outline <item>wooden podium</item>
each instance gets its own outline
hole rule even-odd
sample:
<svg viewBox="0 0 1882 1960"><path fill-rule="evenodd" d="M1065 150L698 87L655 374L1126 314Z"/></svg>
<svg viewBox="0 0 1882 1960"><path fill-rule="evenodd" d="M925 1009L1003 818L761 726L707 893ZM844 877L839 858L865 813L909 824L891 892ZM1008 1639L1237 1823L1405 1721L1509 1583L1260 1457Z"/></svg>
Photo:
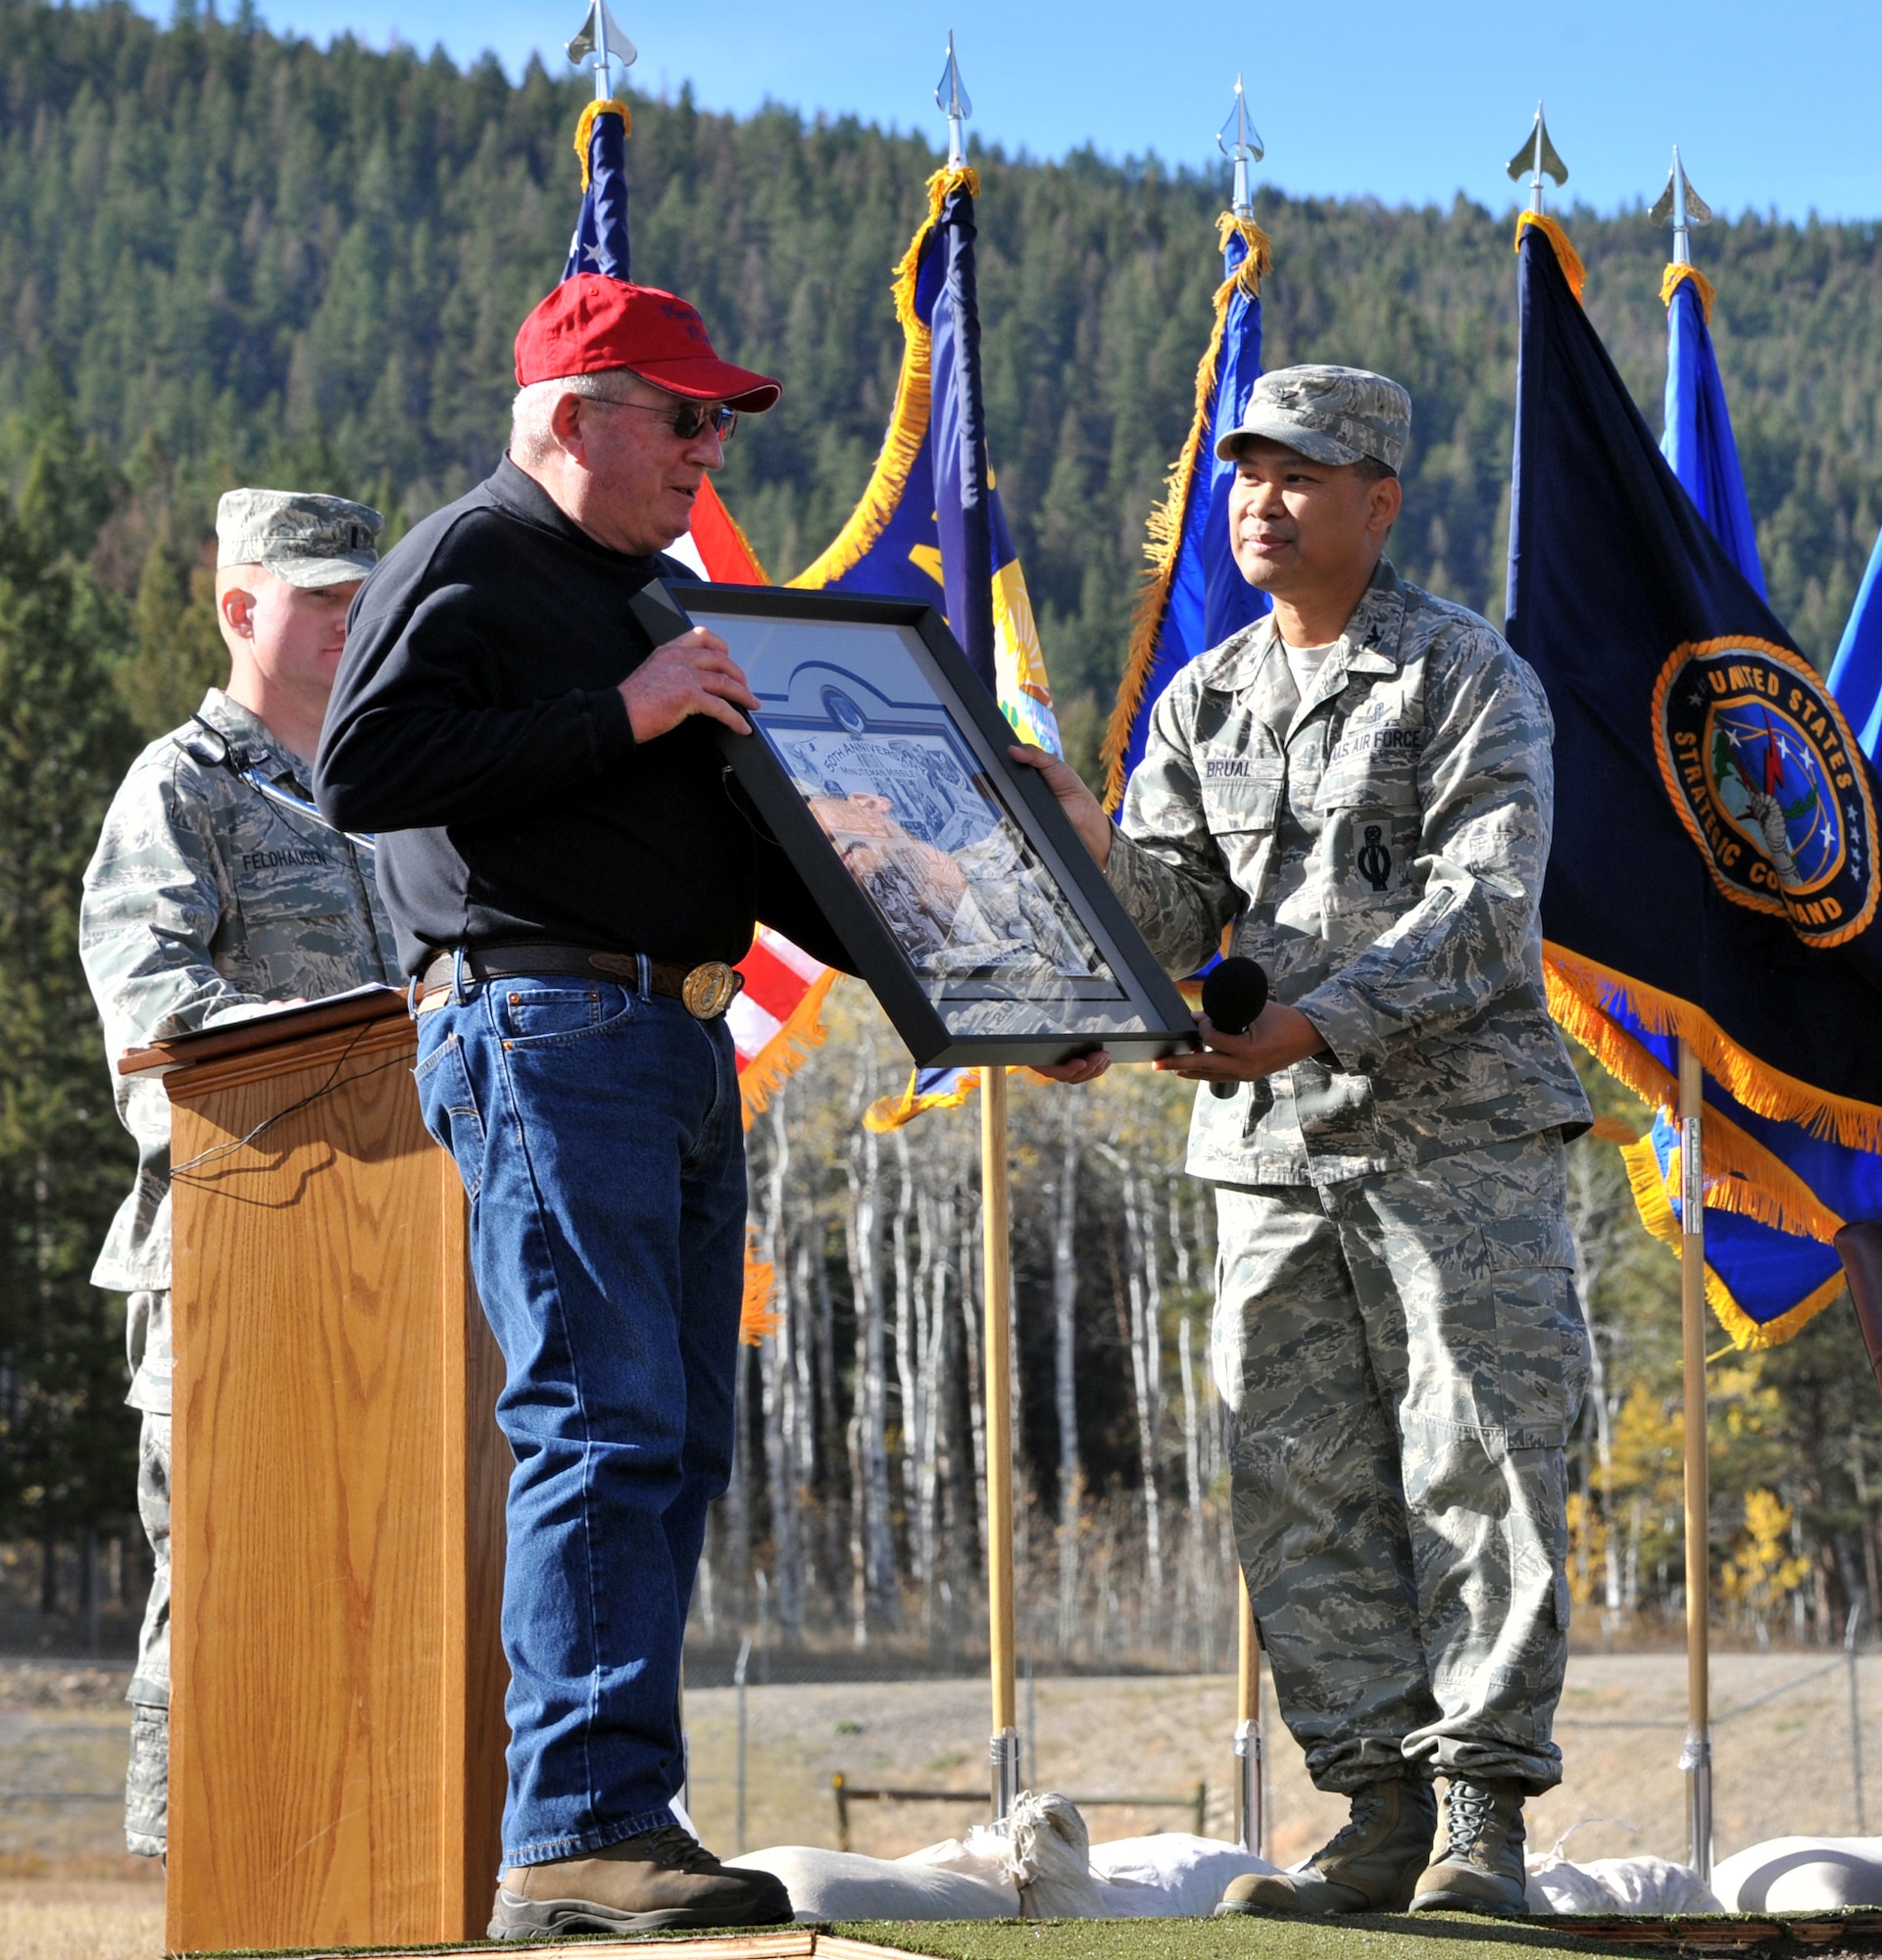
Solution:
<svg viewBox="0 0 1882 1960"><path fill-rule="evenodd" d="M124 1068L164 1067L173 1107L174 1382L173 1679L166 1945L172 1950L442 1942L484 1936L500 1858L506 1672L498 1637L509 1453L493 1418L503 1368L469 1273L466 1201L454 1163L425 1134L411 1074L417 1040L401 995L381 990L236 1024L132 1054Z"/></svg>

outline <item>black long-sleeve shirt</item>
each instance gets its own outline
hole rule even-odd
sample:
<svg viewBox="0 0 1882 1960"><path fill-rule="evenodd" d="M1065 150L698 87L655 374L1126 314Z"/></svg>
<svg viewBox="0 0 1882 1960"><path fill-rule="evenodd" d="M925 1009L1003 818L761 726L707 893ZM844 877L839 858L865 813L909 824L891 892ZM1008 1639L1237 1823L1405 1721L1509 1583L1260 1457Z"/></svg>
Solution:
<svg viewBox="0 0 1882 1960"><path fill-rule="evenodd" d="M704 721L697 715L644 746L635 741L618 684L654 650L627 604L653 577L692 578L674 560L619 554L587 537L508 457L481 486L420 523L371 574L352 605L347 644L325 723L314 783L321 809L337 827L378 833L377 877L408 973L454 946L540 940L619 949L688 965L743 957L759 917L827 963L848 963L796 872L739 801Z"/></svg>

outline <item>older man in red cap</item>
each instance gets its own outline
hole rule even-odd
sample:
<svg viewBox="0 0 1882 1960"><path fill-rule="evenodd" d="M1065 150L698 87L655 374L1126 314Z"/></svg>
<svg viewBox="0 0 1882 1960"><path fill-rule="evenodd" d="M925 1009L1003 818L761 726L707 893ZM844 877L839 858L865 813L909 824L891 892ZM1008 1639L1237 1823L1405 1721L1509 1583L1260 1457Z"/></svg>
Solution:
<svg viewBox="0 0 1882 1960"><path fill-rule="evenodd" d="M379 885L420 996L418 1079L428 1128L454 1155L468 1193L476 1286L508 1367L497 1417L514 1450L503 1628L510 1667L510 1783L492 1937L774 1923L791 1915L786 1891L771 1876L723 1867L674 1821L683 1775L677 1699L681 1641L709 1504L729 1479L747 1181L734 1050L722 1017L759 916L828 961L843 957L792 867L728 792L710 724L744 733L754 698L720 639L701 628L655 647L629 607L650 579L691 575L662 553L687 528L694 497L741 415L770 408L778 383L718 359L696 311L672 294L586 273L566 280L522 324L510 452L485 483L414 528L359 594L318 762L316 796L334 823L377 832Z"/></svg>

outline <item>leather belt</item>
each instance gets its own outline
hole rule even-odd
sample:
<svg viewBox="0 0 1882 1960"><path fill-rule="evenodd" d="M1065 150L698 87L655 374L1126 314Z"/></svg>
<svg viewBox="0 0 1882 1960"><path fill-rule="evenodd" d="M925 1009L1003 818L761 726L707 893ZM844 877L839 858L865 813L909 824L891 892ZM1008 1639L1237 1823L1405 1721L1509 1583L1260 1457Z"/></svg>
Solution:
<svg viewBox="0 0 1882 1960"><path fill-rule="evenodd" d="M631 953L552 943L513 943L463 949L463 974L479 982L537 975L605 978L638 989L644 970L651 993L679 1000L696 1019L709 1020L721 1017L742 989L744 978L729 962L710 961L689 968L679 963L648 959ZM420 1013L442 1004L452 991L459 955L450 951L436 956L421 972Z"/></svg>

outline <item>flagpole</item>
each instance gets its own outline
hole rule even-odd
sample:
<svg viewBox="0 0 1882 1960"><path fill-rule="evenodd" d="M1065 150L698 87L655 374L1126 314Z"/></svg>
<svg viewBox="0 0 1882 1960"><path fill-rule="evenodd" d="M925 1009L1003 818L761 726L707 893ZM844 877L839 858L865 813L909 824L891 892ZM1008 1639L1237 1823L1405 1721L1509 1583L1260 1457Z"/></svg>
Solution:
<svg viewBox="0 0 1882 1960"><path fill-rule="evenodd" d="M1709 1884L1712 1864L1712 1805L1709 1661L1709 1567L1703 1151L1702 1130L1703 1069L1689 1043L1681 1037L1678 1047L1681 1144L1685 1561L1689 1717L1681 1762L1688 1784L1688 1863L1703 1883Z"/></svg>
<svg viewBox="0 0 1882 1960"><path fill-rule="evenodd" d="M1671 172L1674 264L1691 265L1690 233L1687 199L1688 187L1678 148L1674 145Z"/></svg>
<svg viewBox="0 0 1882 1960"><path fill-rule="evenodd" d="M611 94L612 67L617 62L625 70L637 62L637 48L609 14L607 0L591 0L582 25L565 47L571 66L593 68L595 78L595 100L608 100Z"/></svg>
<svg viewBox="0 0 1882 1960"><path fill-rule="evenodd" d="M992 1731L989 1743L993 1820L997 1824L1009 1817L1019 1790L1020 1753L1016 1722L1010 1331L1011 1237L1006 1068L995 1064L980 1069L980 1086L984 1330L987 1564Z"/></svg>
<svg viewBox="0 0 1882 1960"><path fill-rule="evenodd" d="M1238 1716L1234 1746L1236 1761L1236 1829L1238 1845L1245 1851L1263 1856L1264 1831L1263 1779L1263 1749L1261 1723L1261 1647L1245 1575L1238 1564Z"/></svg>

